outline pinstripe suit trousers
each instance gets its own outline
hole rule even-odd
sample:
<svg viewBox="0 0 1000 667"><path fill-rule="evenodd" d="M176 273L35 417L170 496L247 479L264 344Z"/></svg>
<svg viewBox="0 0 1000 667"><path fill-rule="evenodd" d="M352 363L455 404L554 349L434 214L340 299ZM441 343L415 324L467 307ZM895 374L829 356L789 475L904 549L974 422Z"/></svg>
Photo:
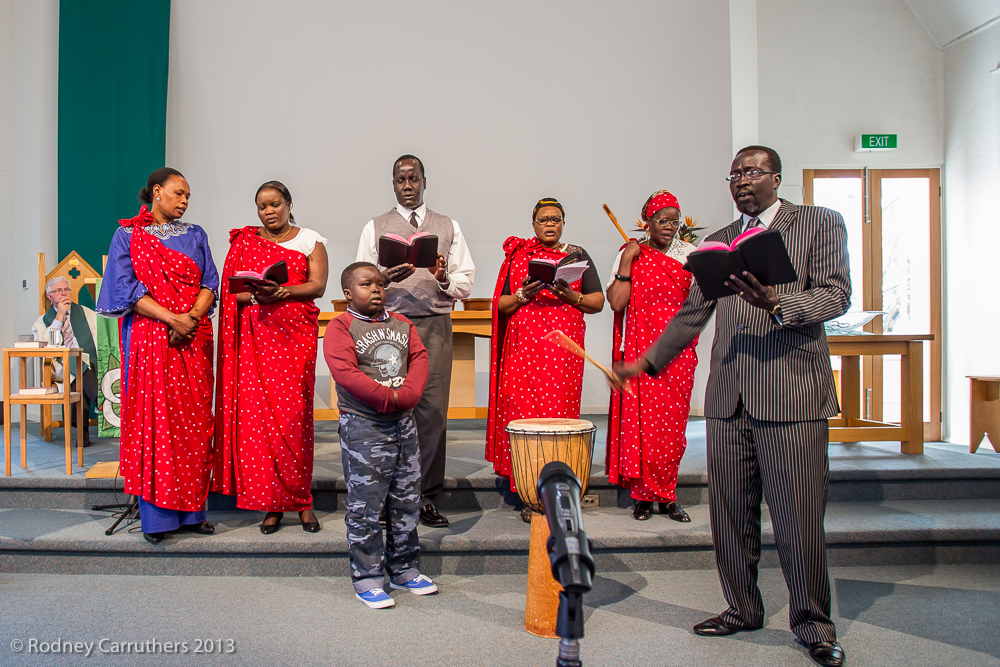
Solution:
<svg viewBox="0 0 1000 667"><path fill-rule="evenodd" d="M730 625L756 627L764 623L764 606L757 584L761 542L761 499L767 501L781 567L789 592L789 616L791 631L806 643L836 640L836 630L831 620L831 596L826 556L824 523L829 477L827 420L791 422L762 421L751 417L740 400L733 417L707 419L708 476L711 526L718 573L729 608L720 616Z"/></svg>

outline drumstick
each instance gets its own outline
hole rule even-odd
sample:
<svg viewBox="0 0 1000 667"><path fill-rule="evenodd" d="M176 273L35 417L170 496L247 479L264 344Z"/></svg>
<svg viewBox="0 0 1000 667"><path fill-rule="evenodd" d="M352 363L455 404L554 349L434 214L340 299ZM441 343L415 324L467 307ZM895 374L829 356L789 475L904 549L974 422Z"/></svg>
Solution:
<svg viewBox="0 0 1000 667"><path fill-rule="evenodd" d="M576 355L585 359L602 371L613 384L617 382L612 372L589 355L584 349L561 330L553 330L543 336L544 339L554 342L557 345ZM624 388L630 395L634 395L629 385L625 383Z"/></svg>
<svg viewBox="0 0 1000 667"><path fill-rule="evenodd" d="M605 203L603 207L605 211L611 220L622 236L627 242L631 240L627 235L619 224L615 216L610 209Z"/></svg>

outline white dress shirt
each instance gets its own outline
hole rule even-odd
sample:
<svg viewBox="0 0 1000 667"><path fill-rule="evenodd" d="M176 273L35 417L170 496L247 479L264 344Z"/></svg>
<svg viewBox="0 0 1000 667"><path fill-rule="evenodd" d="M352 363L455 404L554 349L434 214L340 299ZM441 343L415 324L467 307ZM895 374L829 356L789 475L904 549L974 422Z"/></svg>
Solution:
<svg viewBox="0 0 1000 667"><path fill-rule="evenodd" d="M757 216L751 216L746 214L742 214L743 224L742 231L747 231L749 221L756 217L760 220L760 226L768 229L779 209L782 201L778 198L776 201Z"/></svg>

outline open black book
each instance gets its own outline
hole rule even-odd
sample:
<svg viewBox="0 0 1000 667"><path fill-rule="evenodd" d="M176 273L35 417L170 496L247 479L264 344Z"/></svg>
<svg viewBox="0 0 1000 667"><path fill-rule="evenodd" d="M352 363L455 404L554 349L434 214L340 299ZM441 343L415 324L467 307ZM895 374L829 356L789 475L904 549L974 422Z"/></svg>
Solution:
<svg viewBox="0 0 1000 667"><path fill-rule="evenodd" d="M438 247L438 236L425 232L419 232L412 235L407 239L395 234L385 234L378 239L378 265L389 268L404 264L411 264L417 268L430 268L436 266Z"/></svg>
<svg viewBox="0 0 1000 667"><path fill-rule="evenodd" d="M797 275L779 232L758 227L747 231L737 237L730 246L720 242L706 242L688 255L685 267L693 274L705 298L711 300L737 294L725 284L731 274L742 278L742 271L749 271L762 285L771 286L797 281Z"/></svg>
<svg viewBox="0 0 1000 667"><path fill-rule="evenodd" d="M577 251L559 259L538 258L530 260L528 266L528 275L530 279L539 281L547 285L552 285L557 279L562 278L569 283L581 278L583 271L590 265L585 261L580 261L581 253Z"/></svg>
<svg viewBox="0 0 1000 667"><path fill-rule="evenodd" d="M251 291L249 285L261 287L272 281L281 286L289 281L287 266L285 260L280 260L259 273L251 271L240 271L229 277L229 290L232 295Z"/></svg>

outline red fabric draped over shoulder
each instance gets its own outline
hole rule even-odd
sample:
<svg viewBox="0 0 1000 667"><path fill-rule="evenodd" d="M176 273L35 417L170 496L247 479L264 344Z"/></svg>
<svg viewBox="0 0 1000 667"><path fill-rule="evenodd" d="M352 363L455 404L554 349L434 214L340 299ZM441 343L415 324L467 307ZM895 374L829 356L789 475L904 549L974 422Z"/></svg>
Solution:
<svg viewBox="0 0 1000 667"><path fill-rule="evenodd" d="M696 339L655 378L643 373L630 381L634 396L624 392L613 392L609 412L606 469L611 482L632 490L633 499L651 501L675 501L678 468L686 446L686 431L697 358ZM692 277L677 260L641 245L641 254L633 263L630 301L625 312L614 314L614 360L633 361L642 355L658 338L672 318L680 309L690 292Z"/></svg>
<svg viewBox="0 0 1000 667"><path fill-rule="evenodd" d="M290 286L308 281L308 256L259 237L257 226L231 230L231 246L223 267L216 403L215 469L212 490L236 496L238 508L262 511L299 511L313 507L311 491L314 451L313 415L319 308L311 301L285 299L277 303L240 306L228 287L228 278L239 271L261 271L282 259L287 263Z"/></svg>
<svg viewBox="0 0 1000 667"><path fill-rule="evenodd" d="M509 275L511 291L516 291L528 274L528 261L539 258L560 260L568 255L563 251L544 247L536 238L528 240L510 236L504 244L505 260L500 271L493 298L493 335L491 348L490 400L485 458L493 463L496 474L507 477L511 474L510 444L505 428L511 420L527 418L579 418L583 375L583 360L541 337L558 328L580 345L584 346L585 324L582 312L544 289L528 303L521 306L508 318L499 315L498 303ZM582 279L571 284L572 289L580 291Z"/></svg>
<svg viewBox="0 0 1000 667"><path fill-rule="evenodd" d="M192 341L178 346L169 346L169 326L134 312L131 328L128 375L120 445L121 467L126 493L138 495L159 508L183 511L199 511L204 509L208 493L212 462L213 417L211 404L213 384L213 330L209 317L202 320ZM131 227L130 256L136 276L159 305L175 313L186 313L194 306L201 288L202 273L196 262L184 254L168 248L143 228L154 221L145 210L134 219L121 221L122 226Z"/></svg>

